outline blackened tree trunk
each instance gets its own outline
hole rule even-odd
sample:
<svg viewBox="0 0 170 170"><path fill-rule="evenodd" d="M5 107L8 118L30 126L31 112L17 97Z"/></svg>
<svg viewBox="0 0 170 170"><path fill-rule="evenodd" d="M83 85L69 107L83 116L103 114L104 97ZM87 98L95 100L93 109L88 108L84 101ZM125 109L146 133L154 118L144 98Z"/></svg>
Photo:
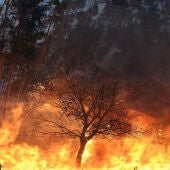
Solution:
<svg viewBox="0 0 170 170"><path fill-rule="evenodd" d="M80 146L77 154L76 161L76 166L79 168L81 166L82 158L85 148L86 144L87 144L87 140L85 139L81 140L80 141Z"/></svg>
<svg viewBox="0 0 170 170"><path fill-rule="evenodd" d="M10 73L7 84L8 84L6 93L4 105L3 114L3 119L7 118L6 117L6 112L8 103L10 96L12 81L14 69L14 64L12 63L10 67Z"/></svg>
<svg viewBox="0 0 170 170"><path fill-rule="evenodd" d="M26 68L24 68L22 72L21 78L21 82L18 90L17 102L21 101L20 100L21 95L23 92L24 87L26 80Z"/></svg>
<svg viewBox="0 0 170 170"><path fill-rule="evenodd" d="M0 52L0 79L1 79L3 71L3 63L2 54Z"/></svg>

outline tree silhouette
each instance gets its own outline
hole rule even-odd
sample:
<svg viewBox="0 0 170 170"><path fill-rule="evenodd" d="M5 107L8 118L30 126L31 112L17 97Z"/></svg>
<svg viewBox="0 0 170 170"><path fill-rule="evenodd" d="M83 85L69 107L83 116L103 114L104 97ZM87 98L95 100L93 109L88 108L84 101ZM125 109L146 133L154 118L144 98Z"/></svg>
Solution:
<svg viewBox="0 0 170 170"><path fill-rule="evenodd" d="M55 89L57 92L57 101L50 103L59 108L55 116L51 114L42 115L38 114L38 120L36 120L36 126L38 125L42 133L53 135L57 134L79 139L80 145L77 155L76 160L76 164L78 168L81 165L82 157L87 142L96 136L101 136L106 137L107 135L120 136L128 134L132 132L132 128L130 123L127 119L127 115L126 110L117 98L118 94L116 84L110 81L102 81L104 82L96 81L90 81L86 79L82 78L75 78L71 77L63 81L61 86Z"/></svg>

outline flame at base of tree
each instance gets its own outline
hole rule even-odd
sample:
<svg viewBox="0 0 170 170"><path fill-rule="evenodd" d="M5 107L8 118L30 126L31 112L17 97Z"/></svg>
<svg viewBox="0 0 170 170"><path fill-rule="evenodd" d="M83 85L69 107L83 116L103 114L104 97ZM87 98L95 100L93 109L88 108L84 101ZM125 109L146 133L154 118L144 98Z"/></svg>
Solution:
<svg viewBox="0 0 170 170"><path fill-rule="evenodd" d="M1 137L0 142L0 162L2 166L2 170L45 170L58 170L62 169L65 170L76 169L75 162L77 152L78 148L78 142L74 140L60 139L60 142L52 141L47 140L46 144L42 146L40 145L34 145L29 142L28 143L19 141L18 138L23 137L19 134L20 126L22 121L21 117L22 113L22 105L18 105L10 114L13 115L7 119L2 122L0 132ZM153 137L150 138L146 137L140 138L142 139L124 138L114 139L110 138L109 140L97 138L97 139L90 140L87 144L83 155L81 169L88 170L102 169L103 170L111 169L122 170L166 170L170 169L170 149L167 140L163 143L154 143ZM41 140L46 140L46 137L40 136ZM32 136L31 139L32 140L38 136Z"/></svg>

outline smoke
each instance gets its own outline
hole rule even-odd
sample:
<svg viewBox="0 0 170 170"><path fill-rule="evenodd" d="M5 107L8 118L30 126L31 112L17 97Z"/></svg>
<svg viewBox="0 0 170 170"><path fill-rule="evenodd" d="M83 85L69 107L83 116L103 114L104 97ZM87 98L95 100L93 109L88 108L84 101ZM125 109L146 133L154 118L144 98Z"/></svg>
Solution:
<svg viewBox="0 0 170 170"><path fill-rule="evenodd" d="M74 29L67 27L66 31L70 33L65 41L63 52L60 51L62 56L69 62L69 66L68 70L82 72L101 79L108 77L118 82L129 94L128 98L129 106L145 113L159 119L161 124L169 124L170 117L168 113L170 109L170 59L169 55L170 53L170 49L169 34L165 31L161 31L159 25L158 21L157 21L148 14L142 18L135 18L141 21L135 24L131 14L135 15L133 9L117 8L117 6L112 6L110 2L107 2L105 8L98 18L94 20L95 12L95 5L91 9L86 16L79 14L73 15L68 17L68 21L72 21L75 16L77 23Z"/></svg>

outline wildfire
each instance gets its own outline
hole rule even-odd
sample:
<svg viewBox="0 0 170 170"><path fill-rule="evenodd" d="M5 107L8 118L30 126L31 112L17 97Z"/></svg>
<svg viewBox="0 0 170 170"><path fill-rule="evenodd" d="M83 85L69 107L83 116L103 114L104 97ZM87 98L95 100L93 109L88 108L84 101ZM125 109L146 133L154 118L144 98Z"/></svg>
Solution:
<svg viewBox="0 0 170 170"><path fill-rule="evenodd" d="M60 140L60 142L53 141L51 142L47 141L46 146L32 145L27 143L21 142L17 142L18 139L22 121L22 105L18 105L15 109L12 110L7 119L2 122L0 132L0 148L0 163L2 166L2 170L62 170L75 170L75 159L78 146L78 142L73 140ZM162 143L158 143L154 142L153 138L144 137L146 138L135 139L131 138L118 139L114 139L110 138L110 140L98 139L91 140L87 143L83 157L81 169L88 170L101 169L105 170L109 169L118 170L170 170L170 149L167 142ZM46 138L41 135L41 140L46 140ZM49 108L49 104L44 106Z"/></svg>

